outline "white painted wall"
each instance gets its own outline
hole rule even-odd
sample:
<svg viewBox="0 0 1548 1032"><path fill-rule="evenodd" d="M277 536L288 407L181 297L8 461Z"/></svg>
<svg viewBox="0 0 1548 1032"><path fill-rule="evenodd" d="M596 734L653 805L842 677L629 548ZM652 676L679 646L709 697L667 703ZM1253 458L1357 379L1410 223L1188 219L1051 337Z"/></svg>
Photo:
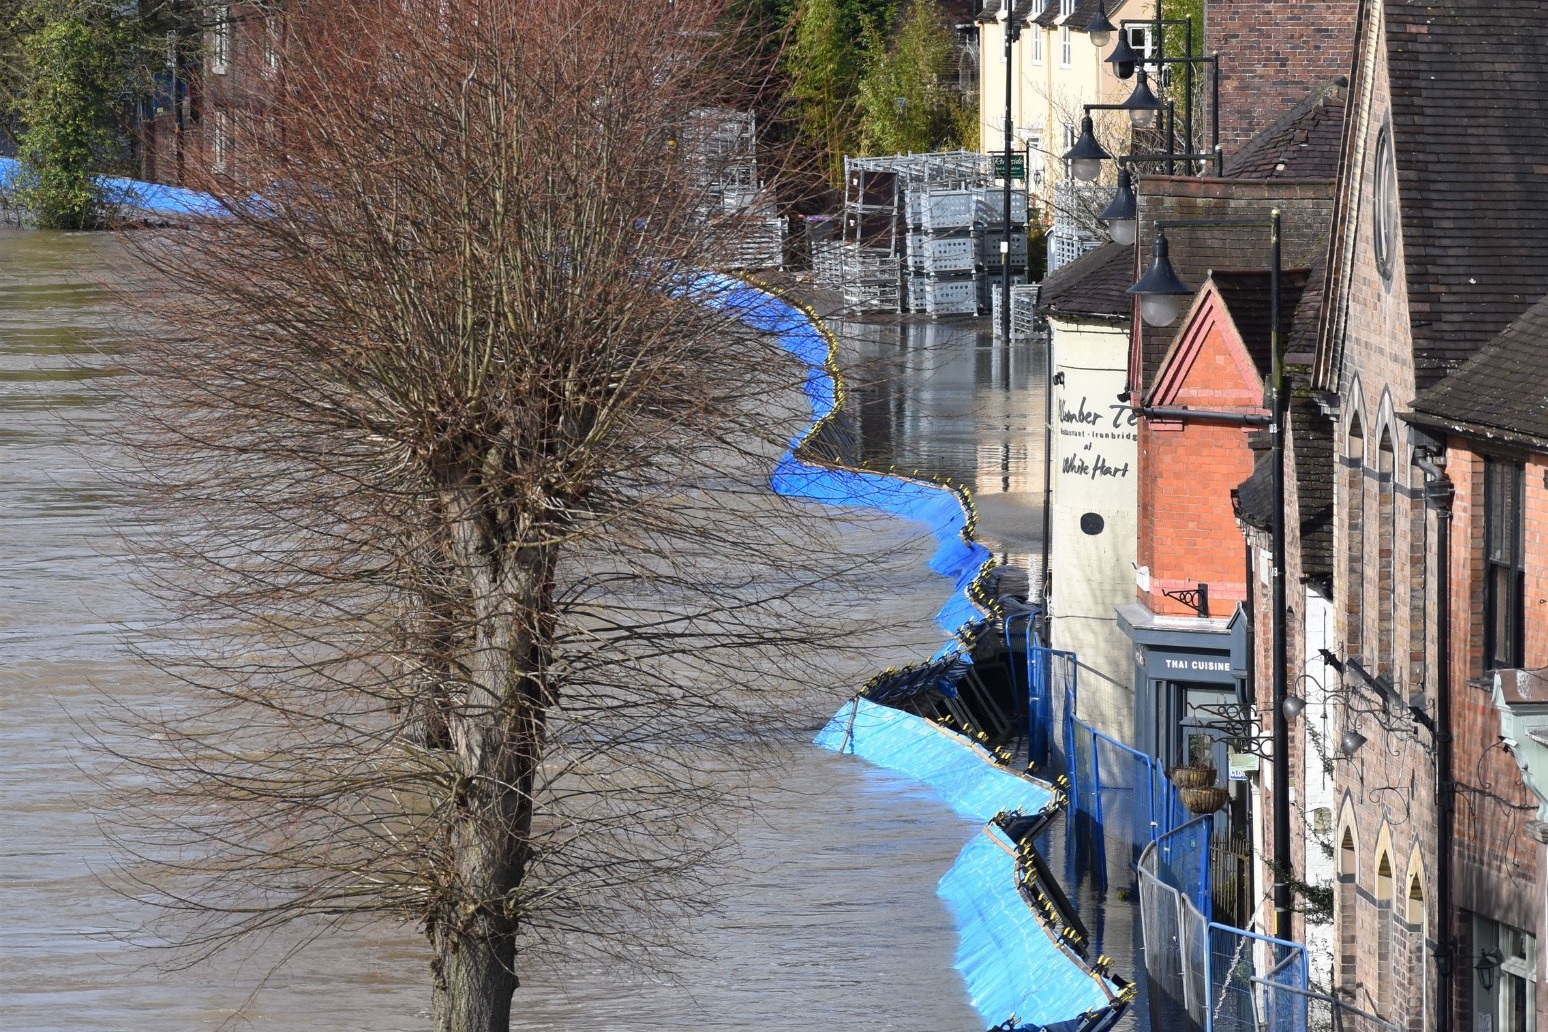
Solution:
<svg viewBox="0 0 1548 1032"><path fill-rule="evenodd" d="M1300 736L1304 769L1295 773L1301 797L1298 810L1305 822L1305 851L1303 880L1310 884L1333 884L1337 874L1333 849L1336 824L1336 799L1332 777L1327 773L1322 757L1331 757L1339 734L1333 695L1329 689L1338 684L1338 674L1320 659L1318 649L1335 649L1334 611L1332 603L1308 590L1304 596L1305 675L1289 687L1289 693L1306 699L1308 705L1291 729ZM1335 954L1334 927L1331 922L1319 925L1307 923L1305 936L1312 979L1325 981L1332 971Z"/></svg>
<svg viewBox="0 0 1548 1032"><path fill-rule="evenodd" d="M1125 386L1128 349L1127 323L1054 317L1050 321L1050 338L1056 382L1053 389L1053 497L1050 551L1052 568L1051 637L1054 647L1075 652L1079 660L1079 709L1083 718L1101 731L1126 743L1133 744L1133 661L1130 641L1118 628L1114 607L1133 600L1136 526L1137 441L1130 408L1116 399Z"/></svg>

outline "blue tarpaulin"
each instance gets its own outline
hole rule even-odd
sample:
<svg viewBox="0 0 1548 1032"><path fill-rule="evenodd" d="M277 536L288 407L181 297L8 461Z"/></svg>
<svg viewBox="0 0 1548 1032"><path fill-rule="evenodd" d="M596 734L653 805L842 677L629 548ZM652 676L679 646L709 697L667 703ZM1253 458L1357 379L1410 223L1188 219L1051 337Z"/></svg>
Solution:
<svg viewBox="0 0 1548 1032"><path fill-rule="evenodd" d="M938 893L955 912L959 934L957 961L972 1002L988 1026L1052 1032L1108 1028L1124 1007L1116 986L1064 946L1019 889L1015 844L992 822L970 841L938 885ZM814 739L821 748L850 753L928 784L960 814L986 823L1007 810L1039 815L1059 806L1059 795L1050 785L1004 768L981 746L920 716L858 696L839 709ZM802 435L778 463L771 481L776 493L844 506L863 506L925 524L938 542L929 569L952 580L952 594L936 621L951 638L933 659L968 662L965 627L985 619L970 589L992 556L971 537L971 516L964 498L948 488L917 480L806 461L799 456ZM724 277L706 277L693 288L709 303L738 312L749 327L773 334L807 367L805 386L814 422L807 435L834 414L842 396L829 338L805 312L762 291Z"/></svg>
<svg viewBox="0 0 1548 1032"><path fill-rule="evenodd" d="M858 698L842 707L818 734L814 743L832 751L851 753L877 765L910 776L934 789L956 812L970 819L988 823L1000 812L1018 810L1029 817L1054 807L1056 792L1046 784L996 765L986 751L963 737L917 715Z"/></svg>
<svg viewBox="0 0 1548 1032"><path fill-rule="evenodd" d="M197 191L117 177L99 177L97 181L102 188L105 203L153 215L168 216L215 216L225 214L227 210L210 195ZM14 159L0 158L0 191L15 188L20 172L19 163Z"/></svg>
<svg viewBox="0 0 1548 1032"><path fill-rule="evenodd" d="M967 984L970 1000L988 1025L999 1025L1015 1014L1014 1028L1066 1032L1093 1026L1105 1016L1119 992L1119 986L1090 970L1035 916L1019 890L1015 846L998 827L990 825L966 844L954 865L940 881L937 891L955 913L960 938L955 961Z"/></svg>

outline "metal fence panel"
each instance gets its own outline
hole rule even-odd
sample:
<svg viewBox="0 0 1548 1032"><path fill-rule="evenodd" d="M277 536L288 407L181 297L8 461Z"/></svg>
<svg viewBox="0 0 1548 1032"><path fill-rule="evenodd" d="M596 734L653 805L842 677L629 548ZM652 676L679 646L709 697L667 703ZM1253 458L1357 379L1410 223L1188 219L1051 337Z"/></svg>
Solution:
<svg viewBox="0 0 1548 1032"><path fill-rule="evenodd" d="M1165 883L1183 893L1207 922L1212 919L1212 898L1210 854L1210 844L1213 827L1212 814L1195 818L1156 839L1156 873Z"/></svg>

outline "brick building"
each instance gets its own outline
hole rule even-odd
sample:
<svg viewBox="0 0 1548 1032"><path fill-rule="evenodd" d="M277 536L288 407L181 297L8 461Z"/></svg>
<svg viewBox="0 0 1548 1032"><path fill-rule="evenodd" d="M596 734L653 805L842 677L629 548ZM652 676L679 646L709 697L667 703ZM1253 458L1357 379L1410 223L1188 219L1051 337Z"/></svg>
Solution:
<svg viewBox="0 0 1548 1032"><path fill-rule="evenodd" d="M1542 131L1543 12L1537 3L1457 0L1444 5L1368 0L1361 7L1312 387L1334 430L1334 649L1328 659L1340 717L1334 733L1357 732L1350 751L1327 748L1338 795L1334 833L1338 954L1332 980L1360 1007L1410 1028L1501 1031L1506 1016L1485 986L1483 942L1539 929L1543 897L1522 911L1537 872L1505 845L1520 836L1519 790L1497 747L1499 732L1485 676L1506 657L1486 654L1485 613L1485 488L1503 490L1487 459L1403 417L1548 290L1548 135ZM1513 28L1511 48L1498 47L1500 25Z"/></svg>
<svg viewBox="0 0 1548 1032"><path fill-rule="evenodd" d="M1512 735L1513 710L1528 718L1541 677L1518 677L1519 670L1548 666L1548 428L1542 376L1548 368L1548 301L1541 301L1522 315L1458 370L1418 396L1404 418L1439 449L1453 491L1448 561L1450 650L1456 686L1452 705L1458 803L1455 821L1458 954L1474 958L1458 991L1458 1008L1480 1029L1486 1021L1501 1032L1526 1028L1527 1009L1543 1006L1536 987L1545 980L1535 945L1543 932L1544 876L1542 824L1532 825L1540 800L1522 777L1546 757L1533 755L1532 720ZM1486 980L1476 966L1480 960L1497 971ZM1514 757L1503 737L1517 742Z"/></svg>
<svg viewBox="0 0 1548 1032"><path fill-rule="evenodd" d="M1321 0L1313 4L1288 0L1205 0L1204 52L1222 54L1221 110L1220 115L1222 143L1228 156L1281 118L1289 105L1329 79L1346 74L1350 66L1360 0Z"/></svg>

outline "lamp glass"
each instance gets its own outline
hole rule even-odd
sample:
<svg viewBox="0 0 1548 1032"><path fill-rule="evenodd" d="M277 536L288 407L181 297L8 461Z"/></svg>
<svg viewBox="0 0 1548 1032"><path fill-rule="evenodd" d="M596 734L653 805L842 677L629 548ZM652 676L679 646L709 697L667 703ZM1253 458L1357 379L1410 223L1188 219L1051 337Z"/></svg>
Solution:
<svg viewBox="0 0 1548 1032"><path fill-rule="evenodd" d="M1092 158L1076 158L1071 160L1071 167L1073 175L1081 181L1090 182L1094 181L1099 177L1102 166L1102 159Z"/></svg>
<svg viewBox="0 0 1548 1032"><path fill-rule="evenodd" d="M1104 47L1110 42L1112 34L1110 30L1094 30L1089 33L1089 38L1093 46L1099 48Z"/></svg>
<svg viewBox="0 0 1548 1032"><path fill-rule="evenodd" d="M1159 327L1169 326L1175 322L1180 315L1181 299L1179 295L1155 294L1157 295L1142 295L1140 309L1141 318L1148 325Z"/></svg>
<svg viewBox="0 0 1548 1032"><path fill-rule="evenodd" d="M1156 119L1156 110L1152 108L1134 108L1129 110L1129 117L1131 126L1137 129L1146 129L1152 126Z"/></svg>
<svg viewBox="0 0 1548 1032"><path fill-rule="evenodd" d="M1111 241L1123 245L1130 245L1134 243L1137 237L1137 222L1133 219L1113 219L1107 223Z"/></svg>

